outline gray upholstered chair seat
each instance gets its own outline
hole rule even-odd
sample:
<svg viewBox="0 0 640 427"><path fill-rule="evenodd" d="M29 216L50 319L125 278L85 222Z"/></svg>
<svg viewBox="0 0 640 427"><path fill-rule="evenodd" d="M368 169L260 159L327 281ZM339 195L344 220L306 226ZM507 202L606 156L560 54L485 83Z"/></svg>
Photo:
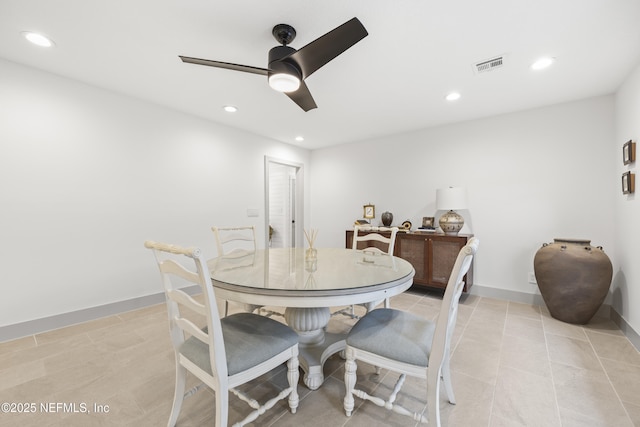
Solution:
<svg viewBox="0 0 640 427"><path fill-rule="evenodd" d="M221 319L221 323L225 346L227 367L229 376L244 371L265 361L286 350L298 342L298 335L287 326L270 318L250 313L237 313ZM212 374L209 359L209 346L193 336L184 342L179 351L183 356L190 360L207 373Z"/></svg>
<svg viewBox="0 0 640 427"><path fill-rule="evenodd" d="M410 313L397 310L380 308L367 313L351 330L346 341L349 346L401 362L419 366L427 367L435 328L435 323Z"/></svg>

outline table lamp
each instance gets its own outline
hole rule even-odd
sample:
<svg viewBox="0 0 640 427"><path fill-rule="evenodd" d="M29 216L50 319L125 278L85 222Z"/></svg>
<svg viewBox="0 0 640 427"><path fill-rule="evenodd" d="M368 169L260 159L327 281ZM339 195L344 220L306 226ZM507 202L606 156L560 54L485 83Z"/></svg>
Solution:
<svg viewBox="0 0 640 427"><path fill-rule="evenodd" d="M464 218L453 210L467 209L467 202L466 189L462 187L448 187L450 188L437 189L436 196L436 206L437 210L443 210L448 211L440 216L439 223L440 227L446 235L457 235L464 225Z"/></svg>

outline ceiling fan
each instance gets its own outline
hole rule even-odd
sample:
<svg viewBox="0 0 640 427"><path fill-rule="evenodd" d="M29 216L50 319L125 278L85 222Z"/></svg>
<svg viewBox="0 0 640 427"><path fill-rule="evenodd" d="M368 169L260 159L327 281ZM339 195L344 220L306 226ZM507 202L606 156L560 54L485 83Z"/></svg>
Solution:
<svg viewBox="0 0 640 427"><path fill-rule="evenodd" d="M270 49L268 57L268 68L261 68L244 65L189 57L179 56L183 62L229 69L268 76L269 84L272 88L285 94L306 112L317 107L315 102L304 80L316 71L368 35L368 33L362 24L357 18L353 18L298 50L287 45L296 37L296 30L288 24L278 24L272 29L272 34L281 45Z"/></svg>

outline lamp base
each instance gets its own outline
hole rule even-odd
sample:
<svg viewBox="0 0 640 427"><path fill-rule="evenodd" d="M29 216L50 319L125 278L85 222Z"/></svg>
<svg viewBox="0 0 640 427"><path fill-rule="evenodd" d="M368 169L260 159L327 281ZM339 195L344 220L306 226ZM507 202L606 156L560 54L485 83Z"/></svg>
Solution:
<svg viewBox="0 0 640 427"><path fill-rule="evenodd" d="M441 216L439 220L440 229L441 228L445 235L457 235L462 228L464 224L464 218L452 210L450 210Z"/></svg>

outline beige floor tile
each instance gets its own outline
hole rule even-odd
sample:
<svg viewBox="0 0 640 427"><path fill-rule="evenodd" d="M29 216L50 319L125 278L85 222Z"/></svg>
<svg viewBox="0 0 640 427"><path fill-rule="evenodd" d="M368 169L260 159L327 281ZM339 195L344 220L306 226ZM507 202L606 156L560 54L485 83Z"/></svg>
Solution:
<svg viewBox="0 0 640 427"><path fill-rule="evenodd" d="M509 302L508 307L508 314L513 315L530 318L537 320L541 319L541 313L540 306L536 305L526 304L513 302Z"/></svg>
<svg viewBox="0 0 640 427"><path fill-rule="evenodd" d="M0 354L5 354L11 352L25 349L32 348L36 346L36 341L34 336L29 336L4 342L0 342Z"/></svg>
<svg viewBox="0 0 640 427"><path fill-rule="evenodd" d="M550 377L551 373L546 343L535 340L531 340L526 337L519 337L511 335L505 335L502 345L500 356L500 365L521 370L542 376Z"/></svg>
<svg viewBox="0 0 640 427"><path fill-rule="evenodd" d="M540 318L523 317L518 315L514 315L509 312L506 318L504 332L507 335L525 338L543 343L545 342L544 330L542 322Z"/></svg>
<svg viewBox="0 0 640 427"><path fill-rule="evenodd" d="M624 402L628 402L640 406L640 370L638 366L630 365L613 360L601 358L601 362L620 399Z"/></svg>
<svg viewBox="0 0 640 427"><path fill-rule="evenodd" d="M616 360L625 363L640 366L640 353L625 336L614 335L607 333L593 332L587 329L586 333L597 355L602 358Z"/></svg>
<svg viewBox="0 0 640 427"><path fill-rule="evenodd" d="M475 308L470 317L470 322L477 323L485 323L492 324L494 327L498 324L503 324L506 319L507 310L507 306L482 305L479 303Z"/></svg>
<svg viewBox="0 0 640 427"><path fill-rule="evenodd" d="M91 321L39 334L35 336L36 340L39 345L45 344L51 342L59 341L60 339L78 335L80 333L106 329L112 327L117 324L122 323L122 320L117 316L110 316Z"/></svg>
<svg viewBox="0 0 640 427"><path fill-rule="evenodd" d="M633 425L628 418L624 419L616 418L618 419L594 418L589 417L583 413L575 412L565 408L560 408L560 414L562 423L562 427L633 427Z"/></svg>
<svg viewBox="0 0 640 427"><path fill-rule="evenodd" d="M627 415L622 404L603 369L591 370L583 369L556 363L552 363L552 369L557 398L562 417L573 424L582 419L590 420L593 425L605 425L609 423L616 426L631 425L631 421ZM598 401L598 406L592 403Z"/></svg>
<svg viewBox="0 0 640 427"><path fill-rule="evenodd" d="M549 350L549 357L552 362L556 362L567 365L587 369L600 369L600 363L591 345L588 341L549 334L546 334L547 342Z"/></svg>
<svg viewBox="0 0 640 427"><path fill-rule="evenodd" d="M627 412L627 413L632 421L634 426L640 426L640 405L633 404L628 402L623 402L623 404Z"/></svg>
<svg viewBox="0 0 640 427"><path fill-rule="evenodd" d="M91 343L90 338L84 333L79 334L66 337L56 341L26 349L10 352L0 354L0 366L9 367L31 362L45 358L53 355L62 353Z"/></svg>
<svg viewBox="0 0 640 427"><path fill-rule="evenodd" d="M488 425L493 400L494 390L493 386L464 374L452 372L452 381L456 403L455 405L450 405L446 398L446 392L441 387L441 398L440 405L442 426L474 427L473 426L483 427Z"/></svg>
<svg viewBox="0 0 640 427"><path fill-rule="evenodd" d="M498 374L499 357L501 344L487 341L483 341L481 336L476 335L472 338L463 335L463 336L453 352L451 360L451 369L456 372L465 374L471 377L489 384L495 384Z"/></svg>
<svg viewBox="0 0 640 427"><path fill-rule="evenodd" d="M617 325L610 319L595 315L588 323L589 324L583 325L585 329L603 333L607 333L615 335L624 335Z"/></svg>
<svg viewBox="0 0 640 427"><path fill-rule="evenodd" d="M46 376L46 369L42 360L36 360L31 362L25 363L4 369L0 370L0 390L11 388L28 381L29 381Z"/></svg>
<svg viewBox="0 0 640 427"><path fill-rule="evenodd" d="M506 313L507 307L508 309L509 302L505 300L490 298L482 297L477 301L476 306L478 308L488 308L493 310L500 311L504 310Z"/></svg>
<svg viewBox="0 0 640 427"><path fill-rule="evenodd" d="M529 427L520 422L512 419L507 419L492 412L489 427Z"/></svg>
<svg viewBox="0 0 640 427"><path fill-rule="evenodd" d="M587 340L586 335L582 326L580 325L569 324L553 318L547 314L543 314L542 317L543 326L545 333L550 334L572 338L576 339Z"/></svg>
<svg viewBox="0 0 640 427"><path fill-rule="evenodd" d="M533 374L507 367L501 367L496 384L493 414L507 420L513 420L517 423L530 427L546 427L561 426L551 378Z"/></svg>

